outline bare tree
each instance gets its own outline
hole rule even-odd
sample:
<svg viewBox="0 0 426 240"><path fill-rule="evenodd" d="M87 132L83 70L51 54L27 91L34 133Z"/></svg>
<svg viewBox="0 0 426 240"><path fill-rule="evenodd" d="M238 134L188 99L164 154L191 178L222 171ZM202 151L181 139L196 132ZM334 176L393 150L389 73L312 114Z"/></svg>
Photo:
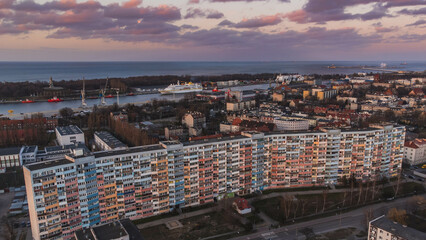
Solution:
<svg viewBox="0 0 426 240"><path fill-rule="evenodd" d="M322 196L323 194L323 205L322 212L326 211L325 210L327 197L328 193L328 189L324 190L323 190Z"/></svg>
<svg viewBox="0 0 426 240"><path fill-rule="evenodd" d="M370 181L367 181L367 186L365 191L364 204L366 203L369 191Z"/></svg>
<svg viewBox="0 0 426 240"><path fill-rule="evenodd" d="M363 184L361 183L359 184L359 188L358 195L359 193L358 198L357 206L358 205L359 205L361 201L361 198L363 190Z"/></svg>
<svg viewBox="0 0 426 240"><path fill-rule="evenodd" d="M402 170L401 168L398 172L396 187L394 187L394 194L395 192L394 198L396 198L398 194L401 180L401 174Z"/></svg>

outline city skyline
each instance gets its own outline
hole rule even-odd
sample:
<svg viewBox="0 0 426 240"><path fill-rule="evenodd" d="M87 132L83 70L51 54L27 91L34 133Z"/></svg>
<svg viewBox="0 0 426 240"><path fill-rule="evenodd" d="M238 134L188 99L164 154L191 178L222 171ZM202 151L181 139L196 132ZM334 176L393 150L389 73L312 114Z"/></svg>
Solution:
<svg viewBox="0 0 426 240"><path fill-rule="evenodd" d="M77 1L73 0L47 1L42 0L30 1L2 0L0 6L0 61L185 61L237 61L242 60L257 61L304 60L395 60L399 61L424 60L426 45L426 2L422 0L389 0L375 1L369 0L336 2L331 0L307 0L303 1L285 0L181 0L177 1L165 0L137 0L123 1L117 0Z"/></svg>

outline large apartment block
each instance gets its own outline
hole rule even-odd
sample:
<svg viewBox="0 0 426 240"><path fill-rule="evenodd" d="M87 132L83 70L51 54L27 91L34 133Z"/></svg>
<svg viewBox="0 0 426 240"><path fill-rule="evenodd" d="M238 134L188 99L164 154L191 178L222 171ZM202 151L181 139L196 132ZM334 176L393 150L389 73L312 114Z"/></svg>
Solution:
<svg viewBox="0 0 426 240"><path fill-rule="evenodd" d="M24 166L24 170L32 230L34 239L71 239L75 230L125 218L136 219L168 212L172 209L208 203L236 194L241 195L264 189L334 184L341 178L353 175L358 179L365 180L381 176L395 177L401 166L405 131L404 127L388 125L361 130L347 130L325 129L314 132L270 133L248 132L235 136L201 140L183 143L176 141L169 141L154 145L91 153L75 150L64 159L31 164Z"/></svg>

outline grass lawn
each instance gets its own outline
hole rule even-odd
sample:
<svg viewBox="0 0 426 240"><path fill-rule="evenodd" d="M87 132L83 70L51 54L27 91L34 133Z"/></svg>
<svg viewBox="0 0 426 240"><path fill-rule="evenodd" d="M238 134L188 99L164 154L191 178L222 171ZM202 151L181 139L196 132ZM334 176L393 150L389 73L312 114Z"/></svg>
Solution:
<svg viewBox="0 0 426 240"><path fill-rule="evenodd" d="M409 215L411 214L407 215L407 224L408 226L418 230L426 233L426 221L413 215Z"/></svg>
<svg viewBox="0 0 426 240"><path fill-rule="evenodd" d="M366 233L364 232L360 232L358 229L354 228L343 228L345 229L340 229L333 231L321 234L314 235L316 236L308 239L323 240L329 240L327 239L333 240L348 239L352 236L363 237L367 237Z"/></svg>
<svg viewBox="0 0 426 240"><path fill-rule="evenodd" d="M232 214L228 214L220 211L184 219L179 221L182 223L183 227L171 230L167 229L164 224L153 227L141 229L140 231L145 239L162 240L176 239L189 240L195 240L201 238L212 236L235 231L239 231L243 229L241 224L239 223L238 219L232 217Z"/></svg>

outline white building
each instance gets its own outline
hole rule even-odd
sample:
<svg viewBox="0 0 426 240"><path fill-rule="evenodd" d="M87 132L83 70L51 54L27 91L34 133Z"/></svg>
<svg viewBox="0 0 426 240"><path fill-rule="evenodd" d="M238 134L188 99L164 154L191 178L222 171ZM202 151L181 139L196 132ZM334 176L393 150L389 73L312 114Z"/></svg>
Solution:
<svg viewBox="0 0 426 240"><path fill-rule="evenodd" d="M94 136L95 144L100 150L115 150L126 149L127 147L126 145L113 136L108 132L104 131L99 131L101 132L95 132Z"/></svg>
<svg viewBox="0 0 426 240"><path fill-rule="evenodd" d="M4 169L7 167L11 167L22 166L22 161L20 158L21 147L14 147L12 148L1 148L0 151L0 169Z"/></svg>
<svg viewBox="0 0 426 240"><path fill-rule="evenodd" d="M404 147L404 161L409 164L412 165L416 165L424 163L426 163L426 139L416 139L413 141L409 141L405 142Z"/></svg>
<svg viewBox="0 0 426 240"><path fill-rule="evenodd" d="M20 153L19 153L22 164L33 163L31 162L36 162L37 154L38 150L38 146L23 146L21 149Z"/></svg>
<svg viewBox="0 0 426 240"><path fill-rule="evenodd" d="M276 126L276 130L281 131L297 131L308 130L309 128L309 121L307 120L293 119L289 119L275 118L273 122Z"/></svg>
<svg viewBox="0 0 426 240"><path fill-rule="evenodd" d="M69 125L71 126L60 127L56 127L55 131L57 139L59 145L66 145L78 143L85 143L84 133L83 133L81 129L74 125Z"/></svg>
<svg viewBox="0 0 426 240"><path fill-rule="evenodd" d="M413 228L408 227L400 224L389 219L384 215L369 222L368 240L425 240L425 233L419 231Z"/></svg>

